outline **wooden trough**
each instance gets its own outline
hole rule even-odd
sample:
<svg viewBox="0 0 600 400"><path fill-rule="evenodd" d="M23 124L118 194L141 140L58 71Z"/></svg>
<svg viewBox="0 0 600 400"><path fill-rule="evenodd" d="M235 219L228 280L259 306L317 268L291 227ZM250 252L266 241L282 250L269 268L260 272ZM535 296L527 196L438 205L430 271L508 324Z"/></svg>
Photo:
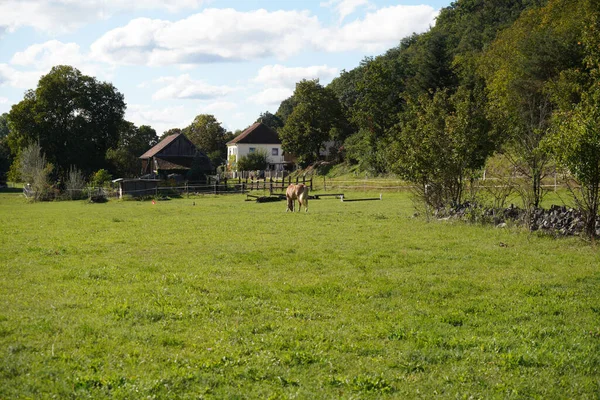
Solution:
<svg viewBox="0 0 600 400"><path fill-rule="evenodd" d="M342 202L352 202L363 201L382 200L382 195L381 193L379 197L371 198L352 199L348 199L344 198L343 193L341 197L340 197Z"/></svg>
<svg viewBox="0 0 600 400"><path fill-rule="evenodd" d="M285 200L285 195L260 196L248 194L245 196L247 196L246 201L255 201L258 203L273 202L278 201Z"/></svg>

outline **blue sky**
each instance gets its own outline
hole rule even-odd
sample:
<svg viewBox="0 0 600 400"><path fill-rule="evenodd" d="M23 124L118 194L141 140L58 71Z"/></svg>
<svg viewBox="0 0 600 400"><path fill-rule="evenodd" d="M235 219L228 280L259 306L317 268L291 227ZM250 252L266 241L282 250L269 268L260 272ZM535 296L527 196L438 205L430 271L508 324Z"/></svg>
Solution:
<svg viewBox="0 0 600 400"><path fill-rule="evenodd" d="M169 0L0 0L0 113L8 112L11 106L21 100L25 91L36 87L38 79L56 64L72 65L86 74L111 83L124 95L127 106L126 118L138 125L149 124L160 134L170 128L184 128L200 113L213 114L229 130L243 129L253 123L263 111L275 112L280 102L291 95L297 80L318 78L326 85L344 69L351 70L365 57L381 54L412 32L423 32L433 25L439 9L450 4L450 0L307 0Z"/></svg>

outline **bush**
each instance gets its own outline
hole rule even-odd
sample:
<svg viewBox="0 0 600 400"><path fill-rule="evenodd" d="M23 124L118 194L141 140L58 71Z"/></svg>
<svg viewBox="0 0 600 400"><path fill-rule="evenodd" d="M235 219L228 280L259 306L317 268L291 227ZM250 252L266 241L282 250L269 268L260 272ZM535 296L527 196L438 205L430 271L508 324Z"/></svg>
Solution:
<svg viewBox="0 0 600 400"><path fill-rule="evenodd" d="M82 171L73 166L69 170L65 184L67 193L66 194L67 199L76 200L81 199L85 197L84 191L86 186L86 182L84 177Z"/></svg>
<svg viewBox="0 0 600 400"><path fill-rule="evenodd" d="M250 171L263 170L267 169L268 164L266 151L262 150L258 150L245 156L240 157L238 161L238 171Z"/></svg>
<svg viewBox="0 0 600 400"><path fill-rule="evenodd" d="M112 176L108 171L104 169L100 169L94 174L93 174L91 182L93 186L99 187L103 187L106 183L110 182L112 178Z"/></svg>

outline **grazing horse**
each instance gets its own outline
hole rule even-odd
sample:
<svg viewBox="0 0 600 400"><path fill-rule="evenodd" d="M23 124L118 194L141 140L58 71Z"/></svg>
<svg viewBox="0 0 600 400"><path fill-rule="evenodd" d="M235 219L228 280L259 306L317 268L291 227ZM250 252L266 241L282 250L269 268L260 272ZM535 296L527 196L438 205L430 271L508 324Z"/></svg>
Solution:
<svg viewBox="0 0 600 400"><path fill-rule="evenodd" d="M307 213L308 211L308 196L309 188L303 184L290 184L286 191L287 207L286 212L289 211L294 212L295 204L295 200L298 200L299 206L298 212L300 211L302 206L304 206Z"/></svg>

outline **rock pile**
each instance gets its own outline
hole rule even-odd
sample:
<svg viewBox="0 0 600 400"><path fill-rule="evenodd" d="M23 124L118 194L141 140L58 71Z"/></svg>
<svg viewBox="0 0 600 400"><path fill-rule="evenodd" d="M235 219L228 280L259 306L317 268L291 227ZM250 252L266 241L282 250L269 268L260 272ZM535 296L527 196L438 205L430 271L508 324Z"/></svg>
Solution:
<svg viewBox="0 0 600 400"><path fill-rule="evenodd" d="M568 236L581 234L585 228L585 220L581 212L575 209L562 206L554 205L547 209L538 208L533 210L529 213L525 210L511 204L509 208L499 209L486 208L474 203L466 202L462 204L436 210L435 214L438 219L446 219L453 218L475 222L490 223L502 228L508 223L526 226L532 231L544 231L550 233ZM600 218L596 218L596 234L600 236Z"/></svg>

